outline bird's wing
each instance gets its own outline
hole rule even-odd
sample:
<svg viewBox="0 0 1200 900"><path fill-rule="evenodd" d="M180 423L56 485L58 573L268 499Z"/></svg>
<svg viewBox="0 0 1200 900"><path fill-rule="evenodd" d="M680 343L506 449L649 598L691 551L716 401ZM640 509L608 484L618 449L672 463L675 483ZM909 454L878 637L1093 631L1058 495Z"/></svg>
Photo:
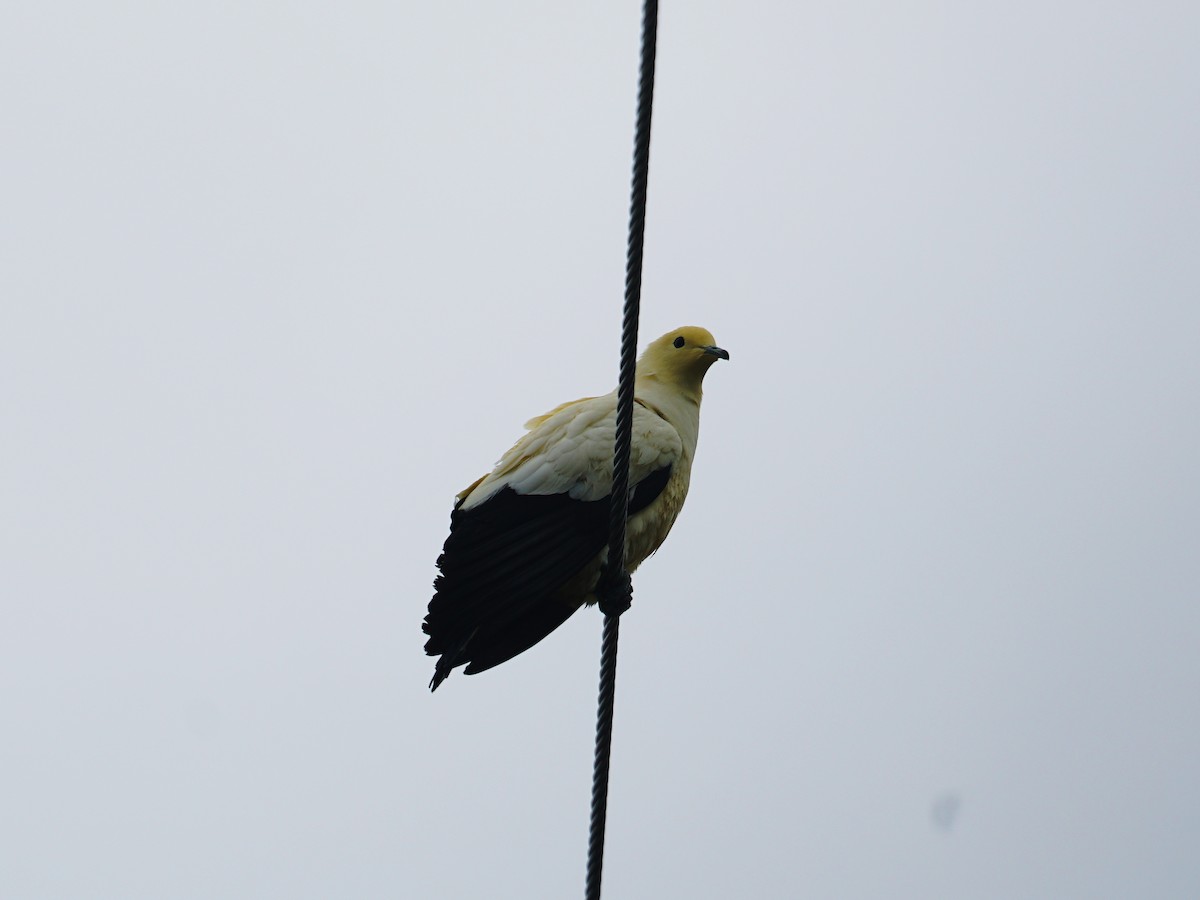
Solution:
<svg viewBox="0 0 1200 900"><path fill-rule="evenodd" d="M506 485L519 495L543 495L566 494L573 500L591 501L609 497L612 484L612 459L615 436L615 393L561 405L554 410L529 422L530 430L500 460L492 472L460 495L462 509L478 508ZM675 463L682 452L682 442L676 429L654 411L635 402L630 467L630 485L636 485L652 473Z"/></svg>
<svg viewBox="0 0 1200 900"><path fill-rule="evenodd" d="M567 619L591 590L591 583L578 584L582 572L595 564L606 543L615 423L614 395L568 403L531 422L532 429L500 460L493 472L462 493L451 518L451 532L438 563L440 571L424 625L427 654L442 656L435 671L434 686L455 666L470 662L469 672L482 671L527 649ZM630 479L631 513L646 507L665 487L672 467L680 458L683 443L674 428L654 412L635 403Z"/></svg>

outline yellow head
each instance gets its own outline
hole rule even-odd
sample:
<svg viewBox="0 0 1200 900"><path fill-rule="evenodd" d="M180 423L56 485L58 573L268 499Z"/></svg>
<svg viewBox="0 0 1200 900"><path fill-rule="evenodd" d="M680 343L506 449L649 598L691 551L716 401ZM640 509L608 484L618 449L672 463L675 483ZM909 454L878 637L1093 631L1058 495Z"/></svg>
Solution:
<svg viewBox="0 0 1200 900"><path fill-rule="evenodd" d="M685 326L668 332L648 345L637 364L637 378L642 379L651 379L676 385L681 389L699 394L703 378L710 366L719 359L729 360L729 353L717 346L711 333L702 327Z"/></svg>

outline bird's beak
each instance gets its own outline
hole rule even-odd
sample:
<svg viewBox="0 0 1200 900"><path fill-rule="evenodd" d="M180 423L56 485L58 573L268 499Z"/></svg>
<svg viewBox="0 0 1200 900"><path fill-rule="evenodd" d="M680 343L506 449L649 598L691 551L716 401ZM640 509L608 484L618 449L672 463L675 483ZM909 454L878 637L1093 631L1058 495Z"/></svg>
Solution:
<svg viewBox="0 0 1200 900"><path fill-rule="evenodd" d="M725 350L716 346L705 346L702 348L705 353L710 354L720 359L729 360L731 355Z"/></svg>

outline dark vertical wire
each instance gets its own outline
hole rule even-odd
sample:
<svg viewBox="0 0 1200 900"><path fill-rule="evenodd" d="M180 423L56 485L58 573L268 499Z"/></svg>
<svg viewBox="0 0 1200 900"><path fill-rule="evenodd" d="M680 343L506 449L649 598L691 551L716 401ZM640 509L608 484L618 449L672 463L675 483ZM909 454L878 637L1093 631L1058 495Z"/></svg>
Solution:
<svg viewBox="0 0 1200 900"><path fill-rule="evenodd" d="M610 539L604 582L598 589L604 618L586 884L586 900L600 899L605 835L620 614L629 607L633 590L624 566L636 357L641 287L658 10L657 0L645 0L643 7L636 127L627 251L624 307L610 521Z"/></svg>

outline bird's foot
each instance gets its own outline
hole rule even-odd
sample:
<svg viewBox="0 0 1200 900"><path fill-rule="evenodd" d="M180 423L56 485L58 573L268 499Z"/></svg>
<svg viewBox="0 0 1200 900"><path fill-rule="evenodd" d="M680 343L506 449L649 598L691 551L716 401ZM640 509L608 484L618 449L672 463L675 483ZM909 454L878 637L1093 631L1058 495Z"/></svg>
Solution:
<svg viewBox="0 0 1200 900"><path fill-rule="evenodd" d="M619 616L630 609L632 604L632 580L628 572L622 572L618 575L612 575L606 568L597 586L598 605L605 616Z"/></svg>

